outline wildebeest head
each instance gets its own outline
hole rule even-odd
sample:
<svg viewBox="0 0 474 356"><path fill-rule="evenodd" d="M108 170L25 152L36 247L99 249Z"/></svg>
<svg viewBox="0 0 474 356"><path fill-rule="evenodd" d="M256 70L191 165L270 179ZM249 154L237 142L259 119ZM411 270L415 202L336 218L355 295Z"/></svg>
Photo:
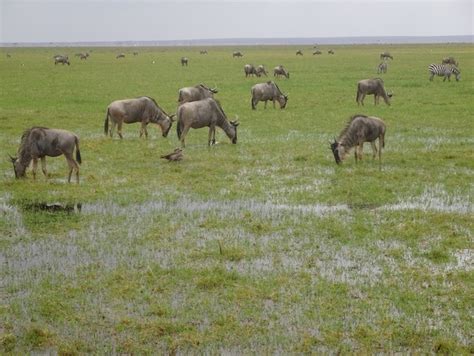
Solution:
<svg viewBox="0 0 474 356"><path fill-rule="evenodd" d="M286 107L288 99L288 95L284 94L282 94L278 96L278 101L280 105L280 108L283 109Z"/></svg>
<svg viewBox="0 0 474 356"><path fill-rule="evenodd" d="M22 165L17 157L13 157L10 155L9 154L9 158L11 162L13 165L14 172L17 179L25 176L26 168L26 166Z"/></svg>
<svg viewBox="0 0 474 356"><path fill-rule="evenodd" d="M330 143L330 148L333 153L335 160L337 164L341 164L342 162L341 156L339 152L340 145L335 138L333 143Z"/></svg>
<svg viewBox="0 0 474 356"><path fill-rule="evenodd" d="M162 130L162 136L166 138L172 126L172 124L175 120L174 121L175 114L168 116L165 114L164 113L165 118L161 120L157 121L160 126Z"/></svg>
<svg viewBox="0 0 474 356"><path fill-rule="evenodd" d="M235 144L237 143L237 125L238 127L240 123L237 121L237 117L236 120L232 121L230 121L230 123L233 127L235 132L234 137L232 139L232 143Z"/></svg>

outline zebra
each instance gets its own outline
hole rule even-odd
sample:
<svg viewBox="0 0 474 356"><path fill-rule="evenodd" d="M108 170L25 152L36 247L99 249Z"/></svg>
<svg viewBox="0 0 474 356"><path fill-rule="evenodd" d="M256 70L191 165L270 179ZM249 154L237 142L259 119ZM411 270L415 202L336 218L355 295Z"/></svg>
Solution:
<svg viewBox="0 0 474 356"><path fill-rule="evenodd" d="M387 69L388 65L386 61L385 60L379 64L378 67L377 71L378 75L380 73L386 73L387 71Z"/></svg>
<svg viewBox="0 0 474 356"><path fill-rule="evenodd" d="M460 80L460 71L457 67L445 64L430 64L428 68L431 75L429 79L431 81L433 80L434 75L440 76L444 76L444 77L443 81L447 80L445 79L447 78L449 82L451 74L454 74L456 78L456 82Z"/></svg>

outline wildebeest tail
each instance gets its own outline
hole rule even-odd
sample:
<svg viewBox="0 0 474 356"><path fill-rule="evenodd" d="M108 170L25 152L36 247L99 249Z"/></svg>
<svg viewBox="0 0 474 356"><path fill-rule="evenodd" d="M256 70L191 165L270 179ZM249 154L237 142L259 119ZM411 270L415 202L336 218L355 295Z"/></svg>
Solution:
<svg viewBox="0 0 474 356"><path fill-rule="evenodd" d="M180 119L181 119L181 107L179 107L177 111L177 124L176 126L178 139L182 138L181 137L182 131L182 123Z"/></svg>
<svg viewBox="0 0 474 356"><path fill-rule="evenodd" d="M104 124L104 132L106 136L108 133L109 116L109 109L107 109L107 111Z"/></svg>
<svg viewBox="0 0 474 356"><path fill-rule="evenodd" d="M78 137L75 137L76 153L76 161L80 164L82 163L81 154L80 155L79 141Z"/></svg>

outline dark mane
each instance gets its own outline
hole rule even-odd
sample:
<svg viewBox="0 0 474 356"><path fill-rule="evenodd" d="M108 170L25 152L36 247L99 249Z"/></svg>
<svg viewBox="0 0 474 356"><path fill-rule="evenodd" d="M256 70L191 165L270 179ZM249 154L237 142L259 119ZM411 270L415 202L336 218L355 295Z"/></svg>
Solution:
<svg viewBox="0 0 474 356"><path fill-rule="evenodd" d="M278 86L275 82L273 82L278 91L282 96L283 94Z"/></svg>
<svg viewBox="0 0 474 356"><path fill-rule="evenodd" d="M39 126L35 126L25 130L22 134L19 148L18 149L18 155L20 159L25 159L29 158L30 154L30 148L28 144L28 139L32 131L36 129L45 130L49 129L48 128Z"/></svg>
<svg viewBox="0 0 474 356"><path fill-rule="evenodd" d="M355 118L362 117L367 118L368 116L361 114L356 114L352 116L351 116L347 122L345 126L339 135L338 140L338 141L346 134Z"/></svg>
<svg viewBox="0 0 474 356"><path fill-rule="evenodd" d="M169 117L169 116L158 104L155 100L154 98L147 96L143 96L149 99L157 106L160 111L162 111L165 115Z"/></svg>
<svg viewBox="0 0 474 356"><path fill-rule="evenodd" d="M220 110L224 117L225 118L227 119L227 117L219 101L215 99L214 100L216 103L219 110Z"/></svg>

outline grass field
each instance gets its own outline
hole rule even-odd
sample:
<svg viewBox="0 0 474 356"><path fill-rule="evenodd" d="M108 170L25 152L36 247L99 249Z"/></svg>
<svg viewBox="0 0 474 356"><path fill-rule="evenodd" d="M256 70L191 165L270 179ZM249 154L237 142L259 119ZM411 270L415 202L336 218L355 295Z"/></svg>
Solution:
<svg viewBox="0 0 474 356"><path fill-rule="evenodd" d="M466 44L436 45L334 46L335 55L311 55L312 48L303 48L304 57L295 56L296 47L243 47L243 59L232 59L233 48L208 48L209 55L199 55L199 48L95 48L86 62L72 55L85 49L66 48L9 49L12 58L0 55L0 172L0 353L55 352L62 354L103 354L200 353L251 354L399 352L473 354L474 311L473 182L474 47ZM150 95L168 112L176 112L178 88L200 83L219 87L217 96L230 119L239 116L238 143L233 146L221 130L217 130L217 146L207 147L207 129L191 130L186 139L185 160L172 164L158 158L179 146L174 125L167 139L150 124L148 140L138 138L139 124L124 126L124 140L103 136L105 109L112 100ZM6 153L15 154L23 130L34 125L68 129L81 136L81 184L66 184L67 166L64 158L47 159L50 176L16 180ZM387 125L381 171L367 143L364 160L356 165L352 154L340 167L335 164L328 142L340 132L349 116L357 113L379 116ZM250 106L250 87L266 78L244 78L245 63L264 64L268 70L281 63L290 71L291 78L275 80L289 98L286 110ZM394 57L383 77L386 88L394 93L391 106L373 104L372 96L366 98L364 107L356 107L356 81L375 76L380 52L388 49ZM451 54L459 61L462 81L443 82L439 76L430 83L427 67ZM50 212L37 208L45 203L56 203L75 205L74 212ZM54 65L53 54L68 52L72 66ZM189 67L181 67L180 56L189 57ZM118 52L126 52L126 59L114 59Z"/></svg>

